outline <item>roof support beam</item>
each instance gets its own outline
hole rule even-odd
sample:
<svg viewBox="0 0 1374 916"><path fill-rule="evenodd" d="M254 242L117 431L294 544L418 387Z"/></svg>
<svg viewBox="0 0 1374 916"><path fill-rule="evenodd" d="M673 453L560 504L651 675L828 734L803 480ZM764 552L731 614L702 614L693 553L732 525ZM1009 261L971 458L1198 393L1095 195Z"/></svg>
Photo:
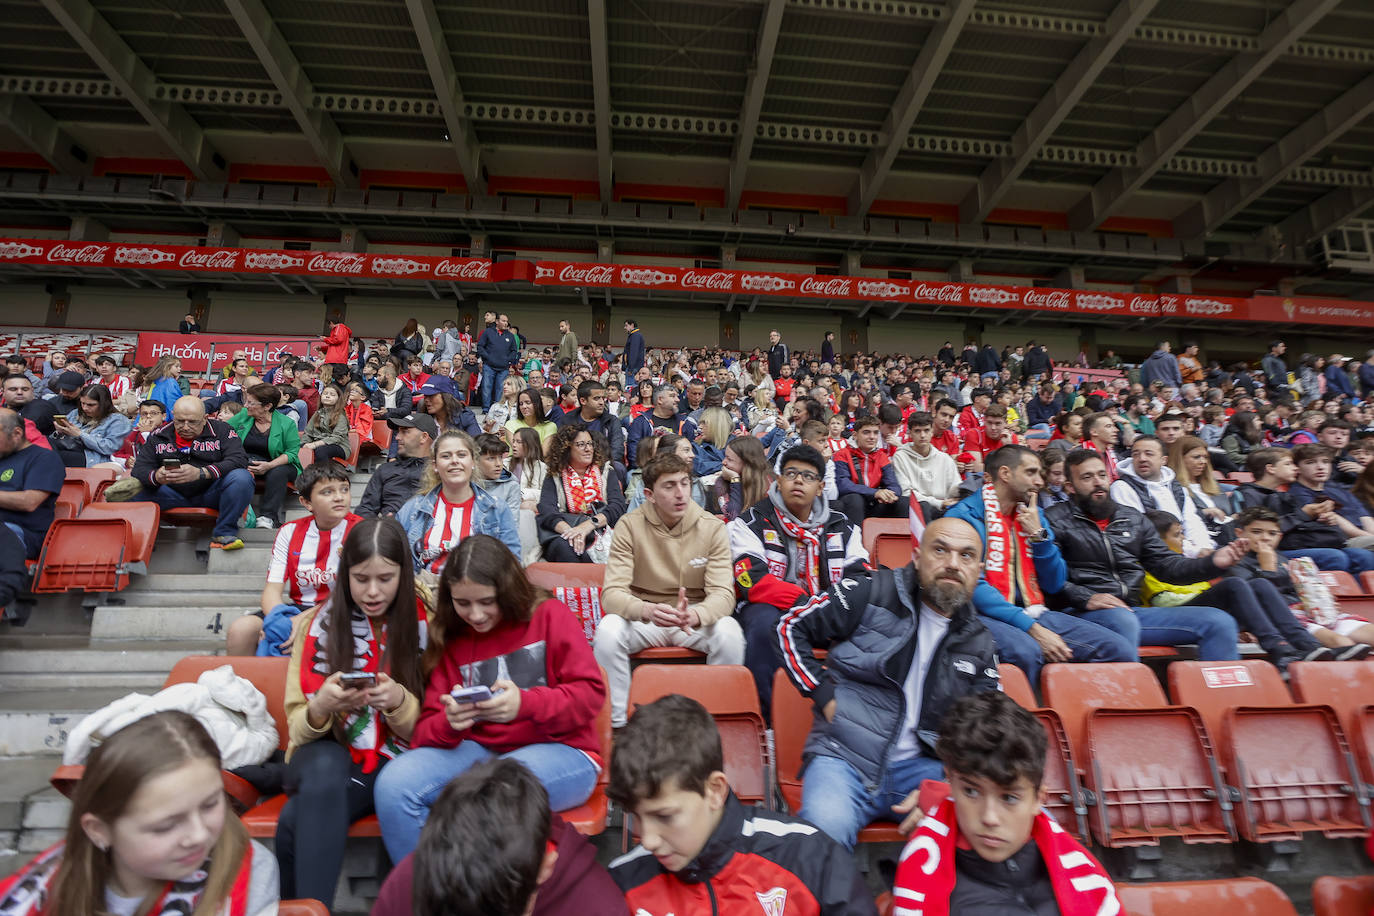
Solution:
<svg viewBox="0 0 1374 916"><path fill-rule="evenodd" d="M332 118L325 111L310 108L315 89L261 0L225 0L226 5L257 57L279 91L316 156L338 187L357 188L356 167Z"/></svg>
<svg viewBox="0 0 1374 916"><path fill-rule="evenodd" d="M152 72L87 0L41 0L42 4L72 37L197 179L223 179L226 175L226 162L213 148L200 125L191 118L179 104L153 100L153 90L157 80Z"/></svg>
<svg viewBox="0 0 1374 916"><path fill-rule="evenodd" d="M951 0L945 16L932 29L915 61L884 122L882 130L887 139L883 145L870 151L861 167L854 187L849 196L848 215L860 217L866 215L887 177L898 154L904 147L913 125L974 7L974 0Z"/></svg>
<svg viewBox="0 0 1374 916"><path fill-rule="evenodd" d="M0 123L14 133L35 153L41 156L61 173L71 175L89 175L91 168L90 157L84 149L64 131L52 117L29 97L17 95L0 95Z"/></svg>
<svg viewBox="0 0 1374 916"><path fill-rule="evenodd" d="M453 62L453 58L432 0L406 0L406 5L413 23L416 36L441 108L450 139L454 146L468 190L475 194L485 195L487 186L481 163L480 148L473 132L470 120L464 113L465 102Z"/></svg>
<svg viewBox="0 0 1374 916"><path fill-rule="evenodd" d="M763 10L757 35L756 49L753 63L748 72L738 131L734 141L730 161L725 205L727 209L736 209L739 204L751 155L781 23L787 0L769 0Z"/></svg>
<svg viewBox="0 0 1374 916"><path fill-rule="evenodd" d="M1294 249L1293 256L1300 256L1307 243L1326 234L1374 205L1374 188L1340 188L1328 193L1307 207L1289 216L1276 225L1280 240L1291 243Z"/></svg>
<svg viewBox="0 0 1374 916"><path fill-rule="evenodd" d="M1166 118L1135 150L1136 166L1115 168L1100 180L1069 212L1069 227L1080 231L1093 229L1120 209L1150 178L1240 95L1300 38L1341 0L1295 0L1263 29L1258 39L1258 50L1238 54L1215 74L1186 102Z"/></svg>
<svg viewBox="0 0 1374 916"><path fill-rule="evenodd" d="M1174 220L1175 234L1181 237L1209 235L1329 144L1374 113L1374 76L1370 76L1346 92L1260 154L1257 161L1259 176L1252 178L1230 178L1213 188L1203 198Z"/></svg>
<svg viewBox="0 0 1374 916"><path fill-rule="evenodd" d="M593 91L598 182L601 202L606 203L613 201L613 182L610 87L607 26L605 0L588 0L588 19Z"/></svg>
<svg viewBox="0 0 1374 916"><path fill-rule="evenodd" d="M1012 138L1012 155L995 160L986 167L976 185L960 204L960 222L970 224L983 222L1006 194L1117 53L1157 4L1158 0L1121 0L1105 22L1103 33L1087 42L1028 116Z"/></svg>

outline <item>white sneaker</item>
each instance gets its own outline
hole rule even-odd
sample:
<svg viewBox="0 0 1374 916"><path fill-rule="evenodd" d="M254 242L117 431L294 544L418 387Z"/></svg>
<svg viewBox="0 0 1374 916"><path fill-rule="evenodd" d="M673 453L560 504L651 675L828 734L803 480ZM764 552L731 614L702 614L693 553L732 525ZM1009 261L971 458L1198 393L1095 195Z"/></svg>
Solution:
<svg viewBox="0 0 1374 916"><path fill-rule="evenodd" d="M274 529L274 522L269 518L265 517L258 517L256 521L256 528L261 529Z"/></svg>

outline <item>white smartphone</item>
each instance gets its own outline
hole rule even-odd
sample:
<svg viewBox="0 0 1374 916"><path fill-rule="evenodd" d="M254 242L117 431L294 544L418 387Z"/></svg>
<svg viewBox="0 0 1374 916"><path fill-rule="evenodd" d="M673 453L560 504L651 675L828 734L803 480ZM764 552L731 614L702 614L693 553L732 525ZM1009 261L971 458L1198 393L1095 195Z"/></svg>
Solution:
<svg viewBox="0 0 1374 916"><path fill-rule="evenodd" d="M453 688L450 695L460 704L474 704L490 700L494 694L486 684Z"/></svg>

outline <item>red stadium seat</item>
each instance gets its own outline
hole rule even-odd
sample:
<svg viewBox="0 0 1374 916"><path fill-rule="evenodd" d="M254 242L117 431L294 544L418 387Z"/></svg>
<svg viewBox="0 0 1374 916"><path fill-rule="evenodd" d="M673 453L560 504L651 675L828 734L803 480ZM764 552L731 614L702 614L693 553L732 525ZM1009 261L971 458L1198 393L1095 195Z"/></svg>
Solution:
<svg viewBox="0 0 1374 916"><path fill-rule="evenodd" d="M561 813L561 817L586 837L598 835L605 830L608 817L608 802L605 792L608 783L613 737L610 694L607 684L602 706L596 718L596 728L601 748L601 768L592 794L585 803L578 807ZM606 685L606 675L602 669L603 685Z"/></svg>
<svg viewBox="0 0 1374 916"><path fill-rule="evenodd" d="M1062 720L1054 710L1040 707L1023 672L1013 664L1001 663L999 667L1003 690L1013 700L1036 716L1046 731L1048 743L1044 782L1047 798L1046 807L1060 823L1074 829L1085 842L1089 841L1085 809L1073 756Z"/></svg>
<svg viewBox="0 0 1374 916"><path fill-rule="evenodd" d="M1374 784L1374 704L1374 661L1357 662L1297 662L1290 666L1290 682L1294 695L1300 702L1326 704L1335 710L1348 737L1365 783Z"/></svg>
<svg viewBox="0 0 1374 916"><path fill-rule="evenodd" d="M1046 666L1041 679L1046 703L1063 717L1075 761L1085 772L1084 786L1096 795L1096 805L1088 812L1093 834L1106 847L1157 845L1162 837L1181 837L1185 843L1228 842L1233 836L1229 806L1213 757L1211 745L1199 714L1188 707L1167 707L1162 689L1148 668L1139 662L1077 665L1054 664Z"/></svg>
<svg viewBox="0 0 1374 916"><path fill-rule="evenodd" d="M211 508L186 507L165 510L161 516L161 522L169 525L192 526L213 526L218 518L218 510Z"/></svg>
<svg viewBox="0 0 1374 916"><path fill-rule="evenodd" d="M800 812L802 797L802 780L801 776L802 752L813 721L812 704L801 695L782 669L775 672L772 700L772 722L774 730L775 760L778 785L789 811L794 814ZM897 823L890 821L876 821L859 831L858 843L904 842L905 838L900 832Z"/></svg>
<svg viewBox="0 0 1374 916"><path fill-rule="evenodd" d="M319 901L311 899L303 899L301 900L288 900L280 901L277 912L279 916L329 916L329 909Z"/></svg>
<svg viewBox="0 0 1374 916"><path fill-rule="evenodd" d="M111 468L66 468L65 473L65 482L79 481L85 484L86 495L84 502L88 503L93 499L100 484L112 481L116 478L116 471Z"/></svg>
<svg viewBox="0 0 1374 916"><path fill-rule="evenodd" d="M84 507L77 519L84 521L88 519L122 519L130 523L130 541L126 544L124 564L128 567L142 566L129 571L145 573L157 536L161 513L160 507L152 502L103 503L94 502Z"/></svg>
<svg viewBox="0 0 1374 916"><path fill-rule="evenodd" d="M1124 911L1134 916L1194 916L1205 913L1224 913L1228 916L1298 916L1294 906L1279 888L1258 878L1243 877L1206 881L1185 881L1149 884L1117 884L1117 895Z"/></svg>
<svg viewBox="0 0 1374 916"><path fill-rule="evenodd" d="M90 500L91 496L90 488L86 481L79 479L65 480L58 495L56 505L57 517L74 518Z"/></svg>
<svg viewBox="0 0 1374 916"><path fill-rule="evenodd" d="M1312 885L1312 902L1315 916L1367 916L1374 911L1374 874L1355 877L1324 876L1317 879Z"/></svg>
<svg viewBox="0 0 1374 916"><path fill-rule="evenodd" d="M1218 737L1225 711L1238 706L1255 707L1283 707L1292 705L1292 698L1277 669L1267 661L1252 660L1248 661L1181 661L1172 663L1168 670L1169 692L1175 704L1193 707L1201 714L1210 734Z"/></svg>
<svg viewBox="0 0 1374 916"><path fill-rule="evenodd" d="M124 565L127 545L133 540L130 522L120 518L82 520L73 518L56 519L47 532L39 559L38 574L31 588L32 592L41 594L71 591L108 592L122 590L129 580Z"/></svg>
<svg viewBox="0 0 1374 916"><path fill-rule="evenodd" d="M370 444L384 454L388 451L393 434L391 428L385 420L374 420L372 431L372 439L370 443L364 443L364 447Z"/></svg>
<svg viewBox="0 0 1374 916"><path fill-rule="evenodd" d="M629 695L629 711L670 694L679 694L697 700L711 713L719 730L725 761L725 771L734 792L746 804L769 803L772 769L766 731L752 674L744 666L710 665L687 666L643 664L634 669Z"/></svg>
<svg viewBox="0 0 1374 916"><path fill-rule="evenodd" d="M871 564L895 569L907 565L911 560L914 548L910 525L907 519L872 518L864 521L861 534L864 547L868 552Z"/></svg>
<svg viewBox="0 0 1374 916"><path fill-rule="evenodd" d="M1319 570L1318 574L1335 598L1354 598L1365 597L1369 594L1361 583L1348 572L1329 570Z"/></svg>

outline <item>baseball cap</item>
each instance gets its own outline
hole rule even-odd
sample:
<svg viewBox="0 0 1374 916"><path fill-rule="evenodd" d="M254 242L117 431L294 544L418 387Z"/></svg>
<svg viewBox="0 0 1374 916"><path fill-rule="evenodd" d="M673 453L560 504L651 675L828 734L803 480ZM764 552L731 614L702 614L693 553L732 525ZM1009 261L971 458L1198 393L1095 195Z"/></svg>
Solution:
<svg viewBox="0 0 1374 916"><path fill-rule="evenodd" d="M457 398L457 392L451 380L442 376L431 376L421 387L417 392L421 397L435 394L446 394Z"/></svg>
<svg viewBox="0 0 1374 916"><path fill-rule="evenodd" d="M434 418L426 414L414 414L407 416L389 419L388 424L394 428L415 428L427 434L433 439L437 439L439 432L438 425Z"/></svg>
<svg viewBox="0 0 1374 916"><path fill-rule="evenodd" d="M85 378L81 374L74 371L64 371L58 377L56 386L59 391L73 391L78 390L85 386L86 382Z"/></svg>

